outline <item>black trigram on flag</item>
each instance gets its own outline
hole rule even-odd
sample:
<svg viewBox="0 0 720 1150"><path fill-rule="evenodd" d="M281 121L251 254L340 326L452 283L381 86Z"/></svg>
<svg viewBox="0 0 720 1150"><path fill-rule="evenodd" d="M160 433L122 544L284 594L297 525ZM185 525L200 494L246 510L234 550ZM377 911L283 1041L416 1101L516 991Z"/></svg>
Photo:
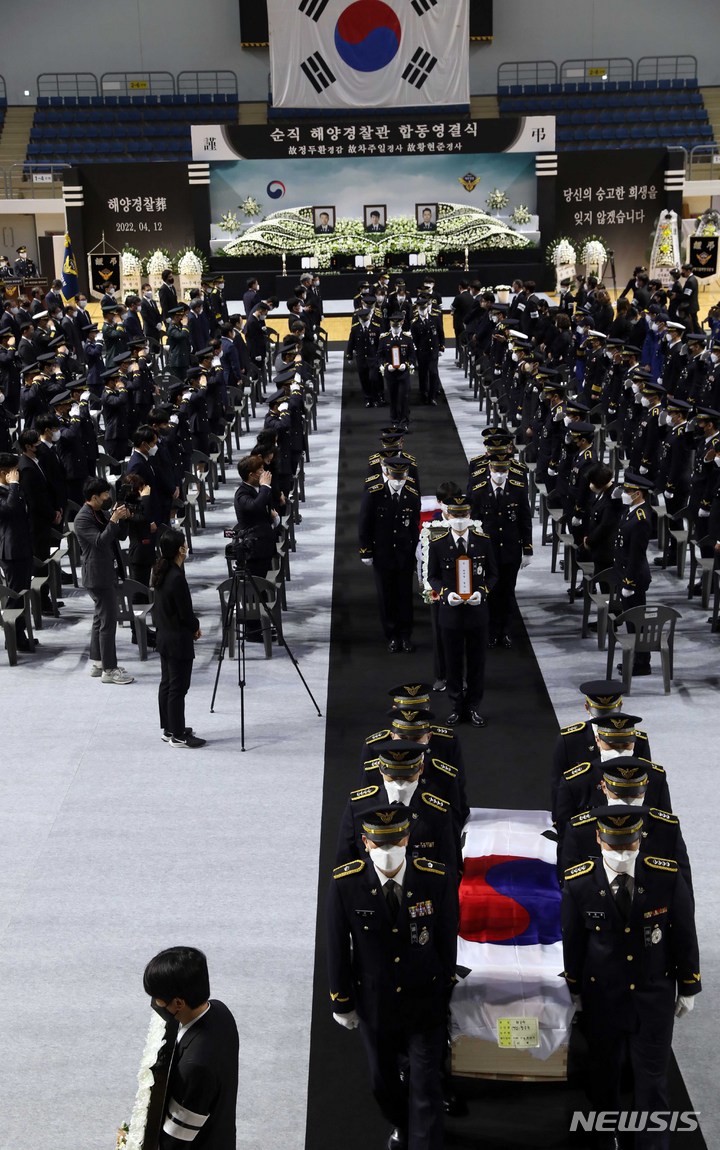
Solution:
<svg viewBox="0 0 720 1150"><path fill-rule="evenodd" d="M437 58L424 48L418 47L413 54L408 64L402 74L402 78L420 90L438 62Z"/></svg>
<svg viewBox="0 0 720 1150"><path fill-rule="evenodd" d="M316 22L320 19L330 0L300 0L299 7L299 11L307 16ZM433 4L437 0L432 0Z"/></svg>
<svg viewBox="0 0 720 1150"><path fill-rule="evenodd" d="M437 5L438 0L411 0L411 5L418 15L422 16L428 12L429 10Z"/></svg>
<svg viewBox="0 0 720 1150"><path fill-rule="evenodd" d="M302 70L318 95L328 88L335 82L336 78L331 69L319 52L313 52L306 60L301 63Z"/></svg>

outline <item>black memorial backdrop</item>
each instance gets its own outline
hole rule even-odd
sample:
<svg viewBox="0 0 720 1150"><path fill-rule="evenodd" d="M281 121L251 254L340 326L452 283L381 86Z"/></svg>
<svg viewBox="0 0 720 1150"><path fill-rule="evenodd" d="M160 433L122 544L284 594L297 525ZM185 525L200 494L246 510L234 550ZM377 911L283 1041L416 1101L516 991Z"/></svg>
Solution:
<svg viewBox="0 0 720 1150"><path fill-rule="evenodd" d="M85 165L80 171L84 194L83 227L87 247L94 247L104 234L108 244L119 249L129 246L135 248L144 256L158 248L168 249L173 256L179 249L196 244L191 195L186 163L129 163Z"/></svg>

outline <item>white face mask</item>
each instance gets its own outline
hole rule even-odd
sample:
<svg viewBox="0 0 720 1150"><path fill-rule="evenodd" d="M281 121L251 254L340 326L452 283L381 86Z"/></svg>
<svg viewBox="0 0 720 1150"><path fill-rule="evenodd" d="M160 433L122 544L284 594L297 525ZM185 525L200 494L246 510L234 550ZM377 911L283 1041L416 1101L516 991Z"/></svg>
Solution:
<svg viewBox="0 0 720 1150"><path fill-rule="evenodd" d="M517 363L519 358L517 352L513 351L511 354L511 358L513 362Z"/></svg>
<svg viewBox="0 0 720 1150"><path fill-rule="evenodd" d="M638 807L643 805L644 799L643 795L631 798L614 797L609 794L606 795L608 806L619 805L625 805Z"/></svg>
<svg viewBox="0 0 720 1150"><path fill-rule="evenodd" d="M409 803L418 787L418 780L411 782L401 782L386 780L384 780L389 802L391 804L399 802L405 805Z"/></svg>
<svg viewBox="0 0 720 1150"><path fill-rule="evenodd" d="M608 750L599 748L601 762L606 762L630 753L624 750Z"/></svg>
<svg viewBox="0 0 720 1150"><path fill-rule="evenodd" d="M623 491L621 495L622 503L627 506L632 505L633 501L633 495L629 492Z"/></svg>
<svg viewBox="0 0 720 1150"><path fill-rule="evenodd" d="M369 851L372 862L375 866L382 871L388 873L398 870L405 858L406 850L405 846L398 846L382 847L376 846Z"/></svg>
<svg viewBox="0 0 720 1150"><path fill-rule="evenodd" d="M146 299L151 300L153 297L153 292L151 291L146 291L144 294Z"/></svg>
<svg viewBox="0 0 720 1150"><path fill-rule="evenodd" d="M632 391L635 395L639 394L640 390L640 385L636 383L632 383L631 385Z"/></svg>
<svg viewBox="0 0 720 1150"><path fill-rule="evenodd" d="M154 445L150 447L148 451L148 455L151 457L155 455L157 453L158 449L158 445L154 443Z"/></svg>
<svg viewBox="0 0 720 1150"><path fill-rule="evenodd" d="M61 437L61 433L60 430L54 430L51 434L51 439L52 443L58 443Z"/></svg>
<svg viewBox="0 0 720 1150"><path fill-rule="evenodd" d="M504 483L506 476L506 472L501 470L497 470L490 468L490 474L492 479L494 483L499 484Z"/></svg>
<svg viewBox="0 0 720 1150"><path fill-rule="evenodd" d="M452 531L457 534L464 534L472 522L471 518L461 517L451 517L449 521Z"/></svg>
<svg viewBox="0 0 720 1150"><path fill-rule="evenodd" d="M85 300L79 300L78 302L78 306L81 310L85 310L87 306L87 301Z"/></svg>
<svg viewBox="0 0 720 1150"><path fill-rule="evenodd" d="M398 293L396 297L398 302L402 303L406 300L406 295L404 294L400 294Z"/></svg>
<svg viewBox="0 0 720 1150"><path fill-rule="evenodd" d="M402 331L401 325L391 325L391 331L392 335L396 337L400 335Z"/></svg>
<svg viewBox="0 0 720 1150"><path fill-rule="evenodd" d="M653 332L657 332L658 330L658 325L657 323L653 323L650 325L652 333Z"/></svg>
<svg viewBox="0 0 720 1150"><path fill-rule="evenodd" d="M638 853L636 850L603 850L603 860L610 868L618 873L630 874L634 874L635 863Z"/></svg>
<svg viewBox="0 0 720 1150"><path fill-rule="evenodd" d="M389 488L393 493L397 493L401 492L406 482L405 478L401 480L392 479L388 477L387 482Z"/></svg>

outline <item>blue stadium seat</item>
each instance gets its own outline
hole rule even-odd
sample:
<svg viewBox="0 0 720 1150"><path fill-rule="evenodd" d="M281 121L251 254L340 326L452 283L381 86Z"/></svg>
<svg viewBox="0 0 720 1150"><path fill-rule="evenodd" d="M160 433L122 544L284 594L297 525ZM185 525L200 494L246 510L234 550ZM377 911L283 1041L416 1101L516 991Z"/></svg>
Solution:
<svg viewBox="0 0 720 1150"><path fill-rule="evenodd" d="M510 85L499 85L497 91L498 97L502 98L510 95Z"/></svg>
<svg viewBox="0 0 720 1150"><path fill-rule="evenodd" d="M35 142L29 142L27 150L27 154L28 158L40 155L40 145Z"/></svg>

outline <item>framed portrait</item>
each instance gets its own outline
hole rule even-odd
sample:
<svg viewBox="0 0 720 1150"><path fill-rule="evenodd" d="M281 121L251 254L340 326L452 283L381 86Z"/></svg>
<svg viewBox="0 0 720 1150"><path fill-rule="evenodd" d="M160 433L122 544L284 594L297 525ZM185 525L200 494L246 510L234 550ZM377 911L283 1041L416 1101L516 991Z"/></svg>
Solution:
<svg viewBox="0 0 720 1150"><path fill-rule="evenodd" d="M386 205L380 204L364 205L364 222L365 230L370 233L382 233L386 230L387 210Z"/></svg>
<svg viewBox="0 0 720 1150"><path fill-rule="evenodd" d="M318 206L312 208L313 214L314 230L316 234L332 234L335 229L335 221L336 217L335 206Z"/></svg>
<svg viewBox="0 0 720 1150"><path fill-rule="evenodd" d="M438 207L437 203L420 203L415 205L415 211L417 227L419 231L435 231L437 227L437 223Z"/></svg>

